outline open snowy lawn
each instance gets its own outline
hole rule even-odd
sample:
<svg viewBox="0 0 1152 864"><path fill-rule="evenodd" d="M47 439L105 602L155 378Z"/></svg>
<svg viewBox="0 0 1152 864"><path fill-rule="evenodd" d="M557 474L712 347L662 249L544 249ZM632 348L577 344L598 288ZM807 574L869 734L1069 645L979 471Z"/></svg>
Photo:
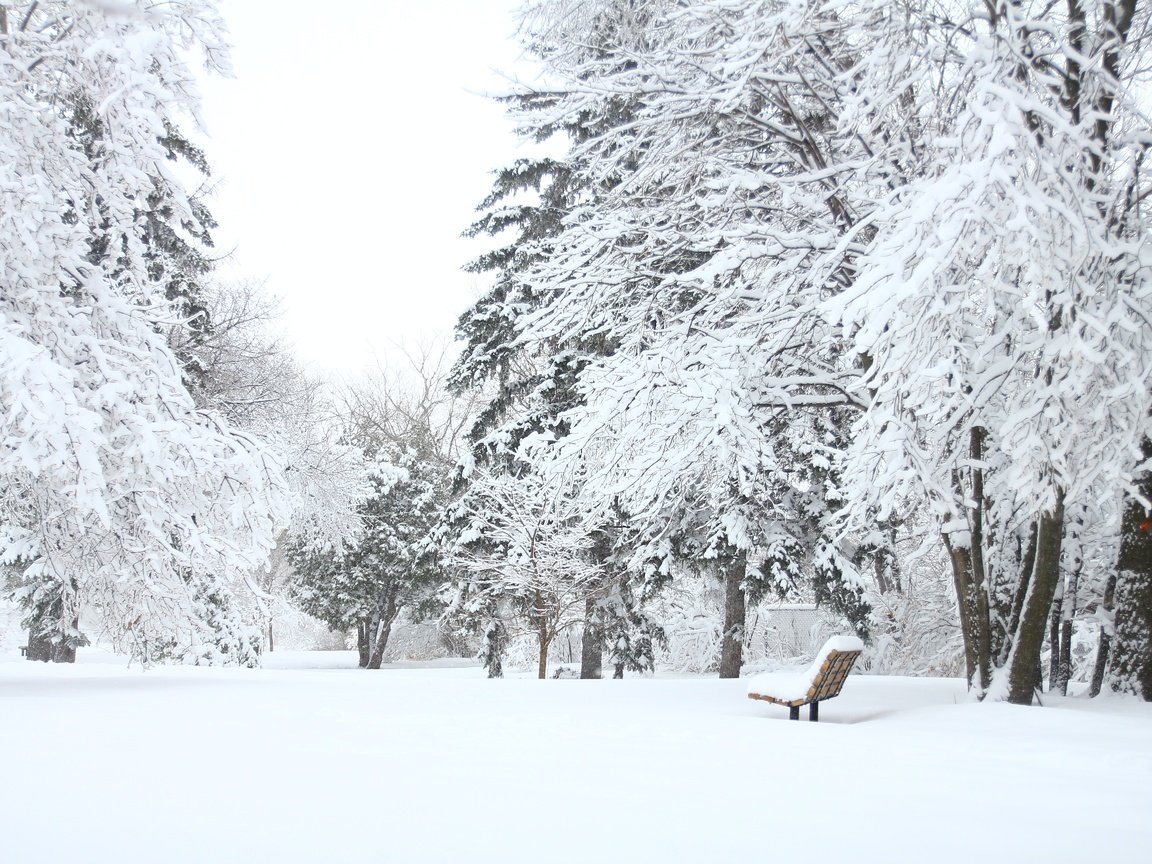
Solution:
<svg viewBox="0 0 1152 864"><path fill-rule="evenodd" d="M364 672L348 668L350 654L276 655L263 671L165 668L142 673L113 663L82 662L71 668L0 661L0 860L3 864L136 862L226 864L233 862L754 862L813 860L844 862L1146 861L1152 842L1152 706L1126 699L1068 700L1048 709L968 704L959 681L853 676L840 697L822 706L820 724L787 721L787 710L745 699L743 682L695 678L582 681L484 680L479 669L455 663Z"/></svg>

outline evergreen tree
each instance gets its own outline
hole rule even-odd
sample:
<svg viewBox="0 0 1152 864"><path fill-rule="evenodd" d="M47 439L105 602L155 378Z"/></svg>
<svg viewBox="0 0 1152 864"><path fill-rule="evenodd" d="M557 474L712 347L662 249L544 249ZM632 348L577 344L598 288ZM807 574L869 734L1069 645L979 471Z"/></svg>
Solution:
<svg viewBox="0 0 1152 864"><path fill-rule="evenodd" d="M338 630L357 629L361 668L378 669L381 665L393 623L402 608L418 602L440 576L429 534L439 514L441 473L412 450L386 442L377 449L371 473L372 493L360 508L362 527L357 539L342 547L318 551L312 545L297 544L288 554L295 574L293 595L303 610Z"/></svg>
<svg viewBox="0 0 1152 864"><path fill-rule="evenodd" d="M560 413L581 401L577 386L580 374L597 355L612 351L611 344L597 337L549 340L547 344L525 346L517 343L525 320L550 301L519 279L547 255L552 239L562 231L565 218L596 193L590 185L577 177L572 153L566 160L547 157L521 159L496 173L492 191L478 206L482 216L465 232L466 236L502 238L512 231L514 238L470 263L467 270L494 277L494 285L458 320L457 335L465 344L449 382L458 394L469 391L487 396L467 436L473 450L467 460L468 470L459 474L456 491L466 497L474 476L488 476L469 467L524 477L532 467L516 455L522 442L533 437L563 437L565 430ZM505 98L524 135L539 143L563 137L576 142L588 139L594 128L609 128L627 116L627 106L620 105L611 117L578 116L557 125L543 120L558 102L554 93L525 92ZM600 677L604 607L588 594L583 636L582 677ZM486 602L474 621L462 623L466 629L494 632L483 622L492 620L494 605ZM456 525L464 524L458 508L445 524L444 537L450 538ZM612 551L591 540L602 568ZM460 572L456 576L460 591L468 577ZM485 657L495 658L495 647L485 649ZM581 590L594 593L592 586L584 585ZM492 646L506 645L503 637ZM588 527L590 539L597 529ZM473 542L472 555L480 548Z"/></svg>

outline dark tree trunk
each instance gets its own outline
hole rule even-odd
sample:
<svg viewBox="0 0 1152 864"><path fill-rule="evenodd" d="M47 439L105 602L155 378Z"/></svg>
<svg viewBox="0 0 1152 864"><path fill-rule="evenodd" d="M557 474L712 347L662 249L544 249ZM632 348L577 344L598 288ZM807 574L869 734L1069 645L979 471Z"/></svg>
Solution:
<svg viewBox="0 0 1152 864"><path fill-rule="evenodd" d="M975 633L975 622L976 612L972 602L971 581L971 561L968 548L953 544L950 536L945 533L944 538L953 574L964 648L966 677L969 687L978 686L976 678L977 670L977 639Z"/></svg>
<svg viewBox="0 0 1152 864"><path fill-rule="evenodd" d="M1073 625L1078 609L1079 584L1082 572L1083 564L1081 555L1074 564L1074 569L1070 577L1062 606L1062 617L1060 630L1059 655L1055 688L1061 695L1067 695L1068 686L1072 673L1072 651Z"/></svg>
<svg viewBox="0 0 1152 864"><path fill-rule="evenodd" d="M370 622L366 620L362 620L357 625L357 637L359 660L358 664L360 668L367 668L370 660L370 653L369 634Z"/></svg>
<svg viewBox="0 0 1152 864"><path fill-rule="evenodd" d="M604 593L602 589L619 575L613 562L613 553L617 532L611 528L605 527L591 533L594 543L592 553L594 562L601 568L601 574L595 585L595 591L588 596L585 603L584 626L581 650L581 679L600 679L603 675L603 659L607 628L605 611L598 603Z"/></svg>
<svg viewBox="0 0 1152 864"><path fill-rule="evenodd" d="M990 682L993 654L991 621L984 555L984 496L982 470L976 469L969 474L971 489L966 489L964 473L954 469L951 480L958 500L972 502L963 513L967 536L954 540L950 532L943 535L952 569L965 652L966 675L969 685L984 694ZM970 455L977 464L983 457L984 430L978 427L972 429L970 435ZM958 521L958 514L948 521Z"/></svg>
<svg viewBox="0 0 1152 864"><path fill-rule="evenodd" d="M1152 702L1152 572L1142 569L1122 569L1116 585L1116 631L1111 670L1108 675L1114 690L1135 694L1147 702ZM1143 567L1152 562L1146 561Z"/></svg>
<svg viewBox="0 0 1152 864"><path fill-rule="evenodd" d="M745 593L743 584L746 570L746 557L743 553L729 566L725 575L725 590L724 623L719 674L719 678L739 678L742 662L744 631L746 620L746 610Z"/></svg>
<svg viewBox="0 0 1152 864"><path fill-rule="evenodd" d="M1058 686L1059 670L1059 653L1061 626L1063 607L1064 583L1058 579L1049 616L1049 631L1048 638L1050 647L1049 678L1049 691L1055 692Z"/></svg>
<svg viewBox="0 0 1152 864"><path fill-rule="evenodd" d="M984 550L985 543L984 524L984 507L983 470L975 467L972 471L972 504L969 514L971 533L970 549L972 582L975 608L976 664L980 680L980 690L985 691L991 682L992 658L991 635L991 624ZM980 464L984 457L983 448L986 431L981 427L974 427L970 433L970 454L974 464Z"/></svg>
<svg viewBox="0 0 1152 864"><path fill-rule="evenodd" d="M268 652L271 653L274 651L274 640L273 625L272 621L269 621L267 630Z"/></svg>
<svg viewBox="0 0 1152 864"><path fill-rule="evenodd" d="M998 667L1007 663L1009 653L1019 624L1024 602L1035 568L1038 533L1038 523L1034 521L1030 524L1028 538L1016 580L1016 586L1011 598L1011 602L1003 618L1005 624L1000 629L1000 644L996 647L995 655Z"/></svg>
<svg viewBox="0 0 1152 864"><path fill-rule="evenodd" d="M550 648L551 640L546 630L542 627L538 633L539 652L538 659L538 679L543 680L547 678L548 656Z"/></svg>
<svg viewBox="0 0 1152 864"><path fill-rule="evenodd" d="M1014 635L1014 644L1010 653L1008 676L1008 701L1015 704L1030 705L1039 682L1036 671L1039 665L1045 634L1045 628L1059 576L1060 553L1063 531L1064 504L1062 490L1051 512L1043 514L1038 521L1036 554L1034 571L1022 608L1019 624Z"/></svg>
<svg viewBox="0 0 1152 864"><path fill-rule="evenodd" d="M537 635L538 643L538 678L543 679L547 678L548 655L553 635L550 631L547 611L543 594L540 590L536 589L533 596L533 608L530 620L533 624Z"/></svg>
<svg viewBox="0 0 1152 864"><path fill-rule="evenodd" d="M389 626L379 617L374 617L369 629L369 651L368 662L364 668L371 670L381 669L383 654L387 644Z"/></svg>
<svg viewBox="0 0 1152 864"><path fill-rule="evenodd" d="M366 668L376 670L381 669L383 657L389 640L391 628L399 610L396 596L390 592L385 601L383 607L375 614L368 634L369 642L369 658Z"/></svg>
<svg viewBox="0 0 1152 864"><path fill-rule="evenodd" d="M891 591L890 586L887 576L887 569L882 556L876 555L873 564L874 575L880 595L886 595Z"/></svg>
<svg viewBox="0 0 1152 864"><path fill-rule="evenodd" d="M584 628L581 647L581 662L580 679L600 679L602 675L603 651L603 625L600 619L600 612L598 602L592 597L588 597L585 603Z"/></svg>
<svg viewBox="0 0 1152 864"><path fill-rule="evenodd" d="M1073 617L1066 617L1061 623L1061 627L1059 651L1059 663L1057 669L1056 691L1066 697L1072 672L1071 646L1073 633Z"/></svg>
<svg viewBox="0 0 1152 864"><path fill-rule="evenodd" d="M1099 650L1093 678L1092 695L1098 694L1103 684L1106 665L1112 689L1136 693L1146 700L1152 700L1152 515L1137 501L1130 498L1125 504L1121 527L1121 541L1115 572L1110 577L1105 593L1105 612ZM1152 492L1152 473L1146 473L1139 479L1139 491L1146 499ZM1145 463L1152 458L1152 440L1145 439L1142 443L1142 458ZM1107 612L1111 611L1111 601L1115 601L1114 628L1109 635Z"/></svg>
<svg viewBox="0 0 1152 864"><path fill-rule="evenodd" d="M1100 608L1101 627L1098 647L1089 689L1089 697L1097 697L1102 689L1106 671L1110 658L1112 638L1114 631L1113 615L1115 594L1117 582L1117 573L1113 571L1106 582L1103 599Z"/></svg>
<svg viewBox="0 0 1152 864"><path fill-rule="evenodd" d="M1034 578L1037 572L1039 550L1041 539L1040 531L1043 519L1039 519L1031 525L1031 540L1024 564L1021 569L1013 597L1011 613L998 665L1007 665L1010 661L1012 651L1017 643L1025 608L1025 604L1030 595ZM1037 676L1036 680L1037 686L1041 679ZM1041 637L1043 636L1043 627L1041 623ZM1035 661L1039 666L1039 659Z"/></svg>

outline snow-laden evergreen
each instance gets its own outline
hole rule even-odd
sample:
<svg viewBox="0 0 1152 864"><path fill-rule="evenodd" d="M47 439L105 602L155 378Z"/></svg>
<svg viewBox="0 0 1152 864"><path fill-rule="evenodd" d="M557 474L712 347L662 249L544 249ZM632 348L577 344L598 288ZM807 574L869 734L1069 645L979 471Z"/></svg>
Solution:
<svg viewBox="0 0 1152 864"><path fill-rule="evenodd" d="M303 533L289 548L289 558L294 574L290 589L295 600L305 611L338 630L356 630L362 668L379 669L394 621L403 609L413 607L426 598L440 577L430 536L441 506L443 477L437 466L424 459L415 449L387 441L372 441L370 436L365 441L364 475L371 489L357 510L359 528L356 535L336 545L318 546L316 540Z"/></svg>

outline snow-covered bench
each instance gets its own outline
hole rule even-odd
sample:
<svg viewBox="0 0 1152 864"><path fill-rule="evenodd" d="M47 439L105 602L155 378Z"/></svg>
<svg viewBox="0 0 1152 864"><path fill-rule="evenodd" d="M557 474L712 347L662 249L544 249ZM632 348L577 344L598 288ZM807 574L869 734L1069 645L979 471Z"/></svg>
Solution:
<svg viewBox="0 0 1152 864"><path fill-rule="evenodd" d="M834 636L826 642L807 671L800 673L774 673L755 676L747 681L748 697L790 707L790 720L799 720L799 707L807 703L810 707L809 716L810 721L818 721L819 702L838 696L848 675L864 647L860 639L850 635Z"/></svg>

